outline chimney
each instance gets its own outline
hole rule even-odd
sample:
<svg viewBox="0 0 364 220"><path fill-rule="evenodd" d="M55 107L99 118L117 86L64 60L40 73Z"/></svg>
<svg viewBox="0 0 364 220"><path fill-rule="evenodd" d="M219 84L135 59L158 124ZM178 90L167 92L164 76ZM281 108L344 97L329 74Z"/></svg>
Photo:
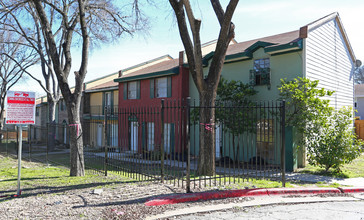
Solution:
<svg viewBox="0 0 364 220"><path fill-rule="evenodd" d="M179 54L179 66L182 66L183 64L184 55L184 51L180 51Z"/></svg>

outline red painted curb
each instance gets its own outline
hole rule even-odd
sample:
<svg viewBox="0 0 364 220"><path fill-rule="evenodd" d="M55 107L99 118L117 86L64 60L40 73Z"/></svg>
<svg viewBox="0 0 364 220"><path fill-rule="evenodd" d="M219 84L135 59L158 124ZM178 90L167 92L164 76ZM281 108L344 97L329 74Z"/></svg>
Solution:
<svg viewBox="0 0 364 220"><path fill-rule="evenodd" d="M364 192L364 186L363 188L353 187L338 187L339 191L340 189L342 193L359 193Z"/></svg>
<svg viewBox="0 0 364 220"><path fill-rule="evenodd" d="M294 194L315 194L334 193L342 193L340 192L342 191L337 188L270 188L272 189L267 189L268 195L280 195L285 194L289 195Z"/></svg>
<svg viewBox="0 0 364 220"><path fill-rule="evenodd" d="M210 192L206 192L190 194L183 194L164 197L160 197L146 202L145 205L148 206L155 206L162 205L179 203L195 201L202 200L218 199L225 198L237 197L254 196L267 195L267 189L245 189L243 190L230 190L226 191Z"/></svg>
<svg viewBox="0 0 364 220"><path fill-rule="evenodd" d="M223 198L240 197L256 196L267 195L274 195L313 194L338 193L336 194L345 193L357 193L364 192L364 188L350 187L342 187L338 188L275 188L265 189L261 188L257 189L232 190L212 192L207 192L187 194L182 194L170 196L156 198L146 202L145 205L148 206L155 206L195 201L202 200L219 199Z"/></svg>

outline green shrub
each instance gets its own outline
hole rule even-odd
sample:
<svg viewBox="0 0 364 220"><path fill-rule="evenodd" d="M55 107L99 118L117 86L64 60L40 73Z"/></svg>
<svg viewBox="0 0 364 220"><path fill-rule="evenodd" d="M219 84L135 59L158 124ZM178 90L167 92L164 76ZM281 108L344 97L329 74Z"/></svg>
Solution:
<svg viewBox="0 0 364 220"><path fill-rule="evenodd" d="M300 145L306 147L308 155L308 160L310 164L319 166L325 168L327 172L329 168L333 168L339 170L342 165L350 162L361 154L363 142L356 137L353 130L353 112L352 108L344 108L337 111L329 106L329 100L324 98L332 95L334 92L317 88L318 84L318 80L312 81L308 79L299 77L291 81L281 80L281 86L278 88L280 92L280 100L286 100L286 126L295 126L302 135L302 139L300 141Z"/></svg>
<svg viewBox="0 0 364 220"><path fill-rule="evenodd" d="M309 144L307 148L308 154L308 160L310 164L319 166L323 168L327 171L331 168L333 168L340 172L341 165L349 163L359 156L362 151L363 141L357 138L354 133L352 125L353 123L353 112L352 108L343 108L334 112L330 115L314 122L312 127L316 128L311 133L307 132L308 134Z"/></svg>

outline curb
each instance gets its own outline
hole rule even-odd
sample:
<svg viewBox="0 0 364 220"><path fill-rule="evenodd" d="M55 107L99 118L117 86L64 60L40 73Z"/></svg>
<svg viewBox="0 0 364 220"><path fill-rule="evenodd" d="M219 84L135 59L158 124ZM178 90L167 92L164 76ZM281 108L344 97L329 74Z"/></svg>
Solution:
<svg viewBox="0 0 364 220"><path fill-rule="evenodd" d="M173 196L158 197L150 200L144 203L147 206L156 206L172 204L197 201L202 200L221 199L225 198L240 197L265 196L274 195L292 195L315 194L325 194L330 193L330 194L353 193L360 193L364 192L364 188L352 187L341 187L337 188L270 188L266 189L262 188L254 189L232 190L212 192L206 192L185 194L171 195Z"/></svg>

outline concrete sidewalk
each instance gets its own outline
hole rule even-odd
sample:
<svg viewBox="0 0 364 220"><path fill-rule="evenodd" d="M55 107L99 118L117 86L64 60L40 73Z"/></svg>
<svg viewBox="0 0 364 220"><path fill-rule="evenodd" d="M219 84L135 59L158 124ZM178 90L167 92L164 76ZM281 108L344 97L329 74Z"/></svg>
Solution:
<svg viewBox="0 0 364 220"><path fill-rule="evenodd" d="M297 181L311 183L315 183L322 182L330 184L335 183L337 183L344 186L363 187L364 187L364 179L363 177L355 178L338 178L326 176L315 175L311 174L299 173L288 172L290 173L286 173L286 180L288 181L292 180Z"/></svg>

